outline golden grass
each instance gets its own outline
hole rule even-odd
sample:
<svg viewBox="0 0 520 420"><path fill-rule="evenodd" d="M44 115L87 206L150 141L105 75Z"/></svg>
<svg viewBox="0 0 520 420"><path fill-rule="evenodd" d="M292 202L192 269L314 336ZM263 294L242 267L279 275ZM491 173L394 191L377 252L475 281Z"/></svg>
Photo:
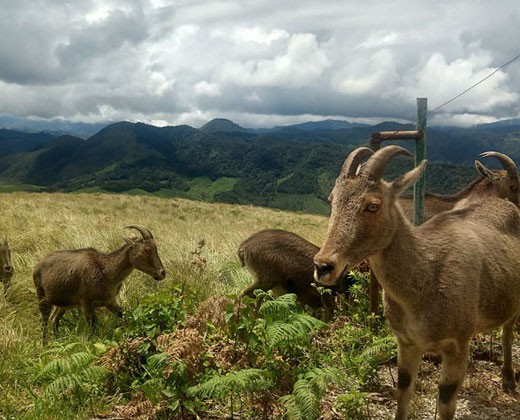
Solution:
<svg viewBox="0 0 520 420"><path fill-rule="evenodd" d="M123 229L127 224L141 224L149 228L154 235L168 276L159 283L142 273L134 271L125 282L119 297L123 307L145 295L172 284L182 284L197 290L200 299L241 291L251 280L248 273L239 266L236 250L241 242L252 233L263 228L276 227L293 231L318 244L322 241L326 228L327 219L319 216L285 212L247 206L239 206L145 196L115 195L95 193L80 193L74 194L52 193L13 192L0 194L0 237L8 235L15 272L7 297L0 296L0 416L18 416L22 413L29 418L35 413L34 394L38 388L35 382L39 371L48 358L41 344L40 320L32 274L35 265L48 253L60 249L93 247L103 252L111 252L124 244L123 237L132 233ZM78 311L69 311L65 316L60 332L60 343L89 341L88 331ZM97 310L100 317L100 335L117 324L112 315L105 311ZM201 238L206 244L201 248L197 248Z"/></svg>
<svg viewBox="0 0 520 420"><path fill-rule="evenodd" d="M0 235L6 234L9 239L15 273L7 298L0 297L0 317L3 321L0 337L0 357L5 357L17 349L17 342L39 346L40 329L36 298L32 277L32 269L47 253L60 249L93 247L103 252L109 252L123 245L123 237L131 233L122 228L129 224L141 224L153 231L168 277L160 283L135 270L126 281L120 297L123 305L130 296L138 296L175 282L186 283L199 288L209 295L220 295L243 288L250 280L249 275L238 264L236 251L240 242L257 230L269 227L277 227L293 231L318 244L322 241L327 222L326 217L265 209L256 207L206 203L181 199L167 199L145 196L112 195L108 194L75 194L14 192L1 194ZM200 239L204 239L206 245L199 251L205 262L203 268L194 263L194 252Z"/></svg>

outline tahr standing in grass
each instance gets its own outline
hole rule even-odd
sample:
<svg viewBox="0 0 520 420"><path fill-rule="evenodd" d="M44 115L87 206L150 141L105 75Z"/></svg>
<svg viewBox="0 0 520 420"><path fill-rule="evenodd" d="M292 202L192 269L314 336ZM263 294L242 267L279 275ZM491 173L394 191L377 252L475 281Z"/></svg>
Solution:
<svg viewBox="0 0 520 420"><path fill-rule="evenodd" d="M43 344L47 344L47 325L53 306L58 307L53 317L53 328L56 335L60 319L69 307L81 306L84 317L93 331L96 323L95 308L104 306L116 315L122 315L116 300L124 280L135 269L150 275L157 280L163 280L166 274L158 252L156 244L152 234L148 229L140 225L130 225L125 227L139 231L143 235L141 239L124 238L126 243L121 248L109 254L102 253L92 248L73 250L60 250L47 255L36 267L33 274L34 283L36 288L42 321Z"/></svg>

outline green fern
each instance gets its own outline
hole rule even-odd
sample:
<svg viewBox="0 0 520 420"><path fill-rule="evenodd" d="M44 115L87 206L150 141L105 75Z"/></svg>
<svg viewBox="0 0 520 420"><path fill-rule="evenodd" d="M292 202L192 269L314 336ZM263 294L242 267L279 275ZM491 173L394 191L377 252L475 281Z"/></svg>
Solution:
<svg viewBox="0 0 520 420"><path fill-rule="evenodd" d="M80 398L88 393L87 388L91 385L104 381L108 374L107 370L100 366L91 364L97 359L96 355L86 350L84 350L65 355L63 357L51 361L44 366L38 375L38 379L48 383L44 388L45 395L52 395L56 397L62 396L67 392L72 392ZM62 353L68 353L70 350L78 348L78 344L73 344L59 350Z"/></svg>
<svg viewBox="0 0 520 420"><path fill-rule="evenodd" d="M280 399L281 403L285 406L287 418L291 420L308 420L317 419L320 413L319 404L319 399L313 391L311 384L304 379L300 379L293 385L293 393Z"/></svg>
<svg viewBox="0 0 520 420"><path fill-rule="evenodd" d="M285 319L298 310L298 307L296 301L296 295L290 293L279 296L275 299L271 300L265 300L262 305L260 309L260 315L268 320Z"/></svg>
<svg viewBox="0 0 520 420"><path fill-rule="evenodd" d="M309 315L302 313L292 314L283 321L276 321L266 326L265 332L267 345L272 349L282 349L292 347L307 347L310 345L309 338L309 334L326 326L323 322Z"/></svg>
<svg viewBox="0 0 520 420"><path fill-rule="evenodd" d="M310 383L315 393L321 397L326 391L329 385L333 383L339 383L343 376L342 371L339 369L331 367L324 367L322 368L314 368L304 374L304 379Z"/></svg>
<svg viewBox="0 0 520 420"><path fill-rule="evenodd" d="M264 299L258 313L261 318L256 320L256 332L264 336L265 342L269 349L277 349L281 350L296 347L309 346L309 334L326 326L326 324L302 311L296 304L296 294L286 294L273 299L264 292L259 291L257 298Z"/></svg>
<svg viewBox="0 0 520 420"><path fill-rule="evenodd" d="M106 378L107 372L102 366L90 366L83 369L78 373L68 373L55 379L45 389L45 393L48 395L52 395L57 396L67 391L71 391L75 392L79 391L82 393L85 389L86 385L96 383Z"/></svg>
<svg viewBox="0 0 520 420"><path fill-rule="evenodd" d="M310 371L305 373L294 385L292 394L280 398L280 402L285 406L287 418L291 420L308 420L317 419L320 415L320 400L324 394L328 386L332 383L339 383L341 374L338 369L327 367L329 368L315 368Z"/></svg>
<svg viewBox="0 0 520 420"><path fill-rule="evenodd" d="M44 367L40 373L40 377L51 377L57 375L65 374L69 373L86 366L96 359L96 356L88 352L77 352L79 353L74 353L64 358L57 359L50 362L46 365Z"/></svg>
<svg viewBox="0 0 520 420"><path fill-rule="evenodd" d="M147 366L149 370L155 371L159 371L166 366L167 366L168 358L168 354L166 353L158 353L148 357L147 362Z"/></svg>
<svg viewBox="0 0 520 420"><path fill-rule="evenodd" d="M386 336L377 338L361 353L360 358L368 358L372 359L376 358L380 361L384 361L388 359L391 355L395 354L396 348L396 340L394 336Z"/></svg>
<svg viewBox="0 0 520 420"><path fill-rule="evenodd" d="M223 401L232 394L251 393L263 391L267 390L271 386L271 382L268 378L268 374L265 370L259 369L245 369L237 371L225 374L227 375L213 377L205 382L189 388L187 394L189 396L196 396L203 399L214 399Z"/></svg>

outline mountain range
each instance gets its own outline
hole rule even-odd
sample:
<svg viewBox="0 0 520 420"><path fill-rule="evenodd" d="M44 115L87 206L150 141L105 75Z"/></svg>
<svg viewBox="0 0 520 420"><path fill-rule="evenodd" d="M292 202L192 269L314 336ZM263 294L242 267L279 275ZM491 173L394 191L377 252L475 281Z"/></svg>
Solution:
<svg viewBox="0 0 520 420"><path fill-rule="evenodd" d="M346 155L355 148L368 143L372 131L409 130L415 127L388 121L374 126L331 120L262 129L244 128L226 119L214 119L198 129L186 125L158 127L141 123L119 122L105 126L87 138L58 132L0 129L0 182L5 190L29 188L46 191L99 191L154 194L171 197L176 196L202 200L256 205L320 213L328 212L326 199ZM427 190L440 193L450 193L460 188L477 175L472 164L482 151L495 150L505 153L520 163L520 119L468 128L432 127L427 129L427 156L429 161L426 173ZM392 177L411 166L411 161L403 158L395 161L388 169L386 176ZM497 167L489 158L484 164ZM402 145L413 149L413 145L408 142Z"/></svg>

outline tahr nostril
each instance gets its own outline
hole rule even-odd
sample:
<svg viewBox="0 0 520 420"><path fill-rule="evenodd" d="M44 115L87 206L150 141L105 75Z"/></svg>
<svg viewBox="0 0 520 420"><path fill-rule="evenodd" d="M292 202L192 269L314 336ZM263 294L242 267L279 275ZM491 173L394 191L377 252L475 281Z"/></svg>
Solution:
<svg viewBox="0 0 520 420"><path fill-rule="evenodd" d="M327 263L315 262L315 269L317 273L320 277L330 273L334 270L334 265L329 263Z"/></svg>

